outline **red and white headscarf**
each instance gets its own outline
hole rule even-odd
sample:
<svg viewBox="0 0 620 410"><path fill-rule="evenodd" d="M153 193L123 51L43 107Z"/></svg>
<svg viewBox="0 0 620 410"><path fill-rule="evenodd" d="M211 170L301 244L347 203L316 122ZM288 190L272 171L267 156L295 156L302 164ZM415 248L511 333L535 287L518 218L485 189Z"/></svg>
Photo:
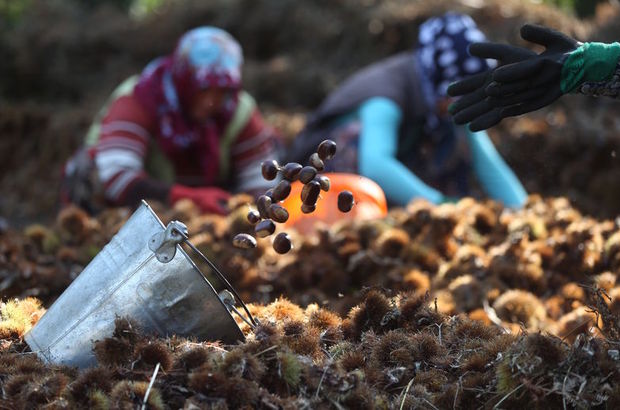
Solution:
<svg viewBox="0 0 620 410"><path fill-rule="evenodd" d="M196 91L214 87L236 90L241 87L241 68L243 61L242 50L237 41L226 31L213 27L199 27L188 32L181 37L172 56L171 69L172 78L178 95L182 105L189 101Z"/></svg>
<svg viewBox="0 0 620 410"><path fill-rule="evenodd" d="M205 175L216 176L219 159L219 140L237 107L238 93L241 88L241 67L243 60L241 48L238 42L227 32L218 28L205 26L193 29L182 36L172 54L155 60L144 69L134 90L134 94L140 103L155 120L158 128L157 137L160 148L171 158L183 156L191 148L210 153L208 163L203 164ZM211 117L195 122L186 113L195 93L211 87L226 88L232 91L220 110Z"/></svg>

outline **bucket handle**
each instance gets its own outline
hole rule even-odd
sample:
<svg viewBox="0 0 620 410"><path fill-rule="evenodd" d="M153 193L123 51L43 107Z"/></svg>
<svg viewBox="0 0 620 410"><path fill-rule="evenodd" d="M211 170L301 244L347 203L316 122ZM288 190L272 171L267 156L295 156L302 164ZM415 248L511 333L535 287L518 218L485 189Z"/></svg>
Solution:
<svg viewBox="0 0 620 410"><path fill-rule="evenodd" d="M174 233L178 233L182 238L182 242L188 245L202 260L208 264L225 286L234 296L238 302L243 308L251 322L254 328L258 325L244 302L240 296L221 271L199 250L190 242L188 236L187 231L180 230L173 226L172 230ZM238 310L236 314L239 314Z"/></svg>
<svg viewBox="0 0 620 410"><path fill-rule="evenodd" d="M212 262L189 241L189 235L187 228L183 222L176 221L172 221L166 227L165 231L155 234L149 241L149 248L155 255L160 262L167 263L171 261L176 253L177 245L181 243L187 244L202 260L206 262L217 275L229 292L230 292L243 308L251 322L250 324L230 302L224 304L228 309L234 311L245 322L253 329L258 325L249 310L235 289L224 275Z"/></svg>
<svg viewBox="0 0 620 410"><path fill-rule="evenodd" d="M185 243L204 261L208 264L222 282L233 297L232 301L228 298L220 298L227 308L233 311L253 329L258 325L238 293L221 272L208 258L189 241L188 232L186 225L179 221L171 221L166 227L165 231L156 234L149 240L149 247L155 254L158 260L163 263L167 263L171 261L176 253L176 246L181 243ZM251 323L246 320L234 306L234 299L243 307Z"/></svg>

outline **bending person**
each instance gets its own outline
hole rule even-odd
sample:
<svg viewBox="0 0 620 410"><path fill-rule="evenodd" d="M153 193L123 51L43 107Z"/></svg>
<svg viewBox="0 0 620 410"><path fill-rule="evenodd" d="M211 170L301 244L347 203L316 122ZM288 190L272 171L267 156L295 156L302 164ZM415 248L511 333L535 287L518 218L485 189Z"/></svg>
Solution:
<svg viewBox="0 0 620 410"><path fill-rule="evenodd" d="M132 77L119 86L90 129L83 148L66 165L62 194L65 202L73 202L93 212L106 205L135 205L142 199L155 199L172 204L182 198L190 198L205 212L223 213L230 191L256 193L266 188L260 173L260 164L263 160L277 158L279 138L264 122L253 98L241 88L242 51L238 43L225 31L212 27L200 27L183 34L173 54L151 62L139 76Z"/></svg>
<svg viewBox="0 0 620 410"><path fill-rule="evenodd" d="M357 173L370 178L382 187L390 204L402 206L415 198L424 198L434 203L452 201L457 197L471 195L471 170L477 176L481 186L490 197L512 207L519 207L525 202L526 192L517 178L498 153L485 132L473 133L463 127L456 128L446 111L449 101L446 92L449 83L466 75L486 72L489 67L484 59L470 56L466 50L471 41L483 40L484 36L469 16L449 13L440 17L431 18L420 26L418 47L370 65L352 76L333 92L309 118L306 127L295 139L289 160L305 163L322 138L331 138L338 144L339 155L327 163L327 171ZM530 52L523 53L517 48L506 46L498 48L494 58L516 61L530 56Z"/></svg>

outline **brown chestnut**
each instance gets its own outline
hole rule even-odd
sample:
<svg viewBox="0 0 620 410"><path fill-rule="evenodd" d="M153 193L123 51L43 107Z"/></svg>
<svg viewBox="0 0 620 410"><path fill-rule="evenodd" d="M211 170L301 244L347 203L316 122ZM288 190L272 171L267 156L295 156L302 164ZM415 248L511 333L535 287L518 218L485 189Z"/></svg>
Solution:
<svg viewBox="0 0 620 410"><path fill-rule="evenodd" d="M313 153L310 157L309 159L310 165L314 167L317 171L320 171L324 170L324 164L317 153Z"/></svg>
<svg viewBox="0 0 620 410"><path fill-rule="evenodd" d="M349 191L346 190L341 192L338 195L338 209L342 212L349 212L352 208L354 204L354 199L353 194Z"/></svg>
<svg viewBox="0 0 620 410"><path fill-rule="evenodd" d="M328 192L330 188L331 184L329 178L323 175L317 175L314 180L320 183L320 189L326 192Z"/></svg>
<svg viewBox="0 0 620 410"><path fill-rule="evenodd" d="M256 225L255 230L256 236L262 238L266 237L274 233L275 231L275 224L272 220L268 219L264 219Z"/></svg>
<svg viewBox="0 0 620 410"><path fill-rule="evenodd" d="M292 247L292 243L288 234L284 232L282 232L275 236L273 243L273 247L276 252L280 254L284 254L290 251Z"/></svg>
<svg viewBox="0 0 620 410"><path fill-rule="evenodd" d="M247 217L248 222L252 225L254 225L260 221L261 217L259 212L253 209L248 212Z"/></svg>
<svg viewBox="0 0 620 410"><path fill-rule="evenodd" d="M250 235L245 233L241 233L236 235L233 239L233 245L238 248L246 249L255 248L257 245L256 239Z"/></svg>
<svg viewBox="0 0 620 410"><path fill-rule="evenodd" d="M272 204L269 208L269 212L270 218L276 222L281 223L283 223L287 221L289 217L289 213L288 212L285 208L278 204Z"/></svg>
<svg viewBox="0 0 620 410"><path fill-rule="evenodd" d="M261 218L269 218L268 207L272 204L272 200L270 196L265 195L261 195L257 200L257 208Z"/></svg>
<svg viewBox="0 0 620 410"><path fill-rule="evenodd" d="M261 171L264 178L264 179L268 180L272 180L276 178L279 168L277 161L273 160L269 160L267 161L263 161L261 164Z"/></svg>
<svg viewBox="0 0 620 410"><path fill-rule="evenodd" d="M299 163L291 162L292 163L287 163L282 169L282 176L287 180L291 182L295 181L299 176L301 170L302 170L303 166Z"/></svg>
<svg viewBox="0 0 620 410"><path fill-rule="evenodd" d="M311 166L304 166L300 172L299 177L299 181L304 184L308 183L314 179L317 173L317 169Z"/></svg>
<svg viewBox="0 0 620 410"><path fill-rule="evenodd" d="M314 212L316 208L316 205L314 204L304 204L306 203L302 204L301 209L302 213L307 214Z"/></svg>
<svg viewBox="0 0 620 410"><path fill-rule="evenodd" d="M314 205L318 199L320 192L320 183L313 180L308 183L302 188L301 195L302 203L310 205Z"/></svg>
<svg viewBox="0 0 620 410"><path fill-rule="evenodd" d="M283 200L287 198L291 191L291 186L290 182L286 180L282 180L276 186L273 190L271 197L273 202L278 202Z"/></svg>
<svg viewBox="0 0 620 410"><path fill-rule="evenodd" d="M335 142L328 139L321 142L318 147L317 152L320 159L324 161L329 160L336 154L337 146Z"/></svg>

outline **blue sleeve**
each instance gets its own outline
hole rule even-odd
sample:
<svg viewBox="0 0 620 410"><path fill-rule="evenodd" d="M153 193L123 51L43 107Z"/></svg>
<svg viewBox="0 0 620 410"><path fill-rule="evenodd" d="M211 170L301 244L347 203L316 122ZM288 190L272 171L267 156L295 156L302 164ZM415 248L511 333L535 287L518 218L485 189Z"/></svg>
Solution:
<svg viewBox="0 0 620 410"><path fill-rule="evenodd" d="M442 202L443 195L423 182L396 158L398 145L398 132L402 116L401 110L395 102L383 97L375 97L363 102L358 111L361 122L361 131L359 143L358 164L360 173L378 183L384 191L389 201L400 206L404 206L415 197L422 197L434 203Z"/></svg>
<svg viewBox="0 0 620 410"><path fill-rule="evenodd" d="M507 206L515 208L522 206L526 200L527 194L524 188L514 173L499 154L485 131L476 132L472 132L465 126L469 144L472 154L474 170L483 188L491 198L502 202Z"/></svg>

